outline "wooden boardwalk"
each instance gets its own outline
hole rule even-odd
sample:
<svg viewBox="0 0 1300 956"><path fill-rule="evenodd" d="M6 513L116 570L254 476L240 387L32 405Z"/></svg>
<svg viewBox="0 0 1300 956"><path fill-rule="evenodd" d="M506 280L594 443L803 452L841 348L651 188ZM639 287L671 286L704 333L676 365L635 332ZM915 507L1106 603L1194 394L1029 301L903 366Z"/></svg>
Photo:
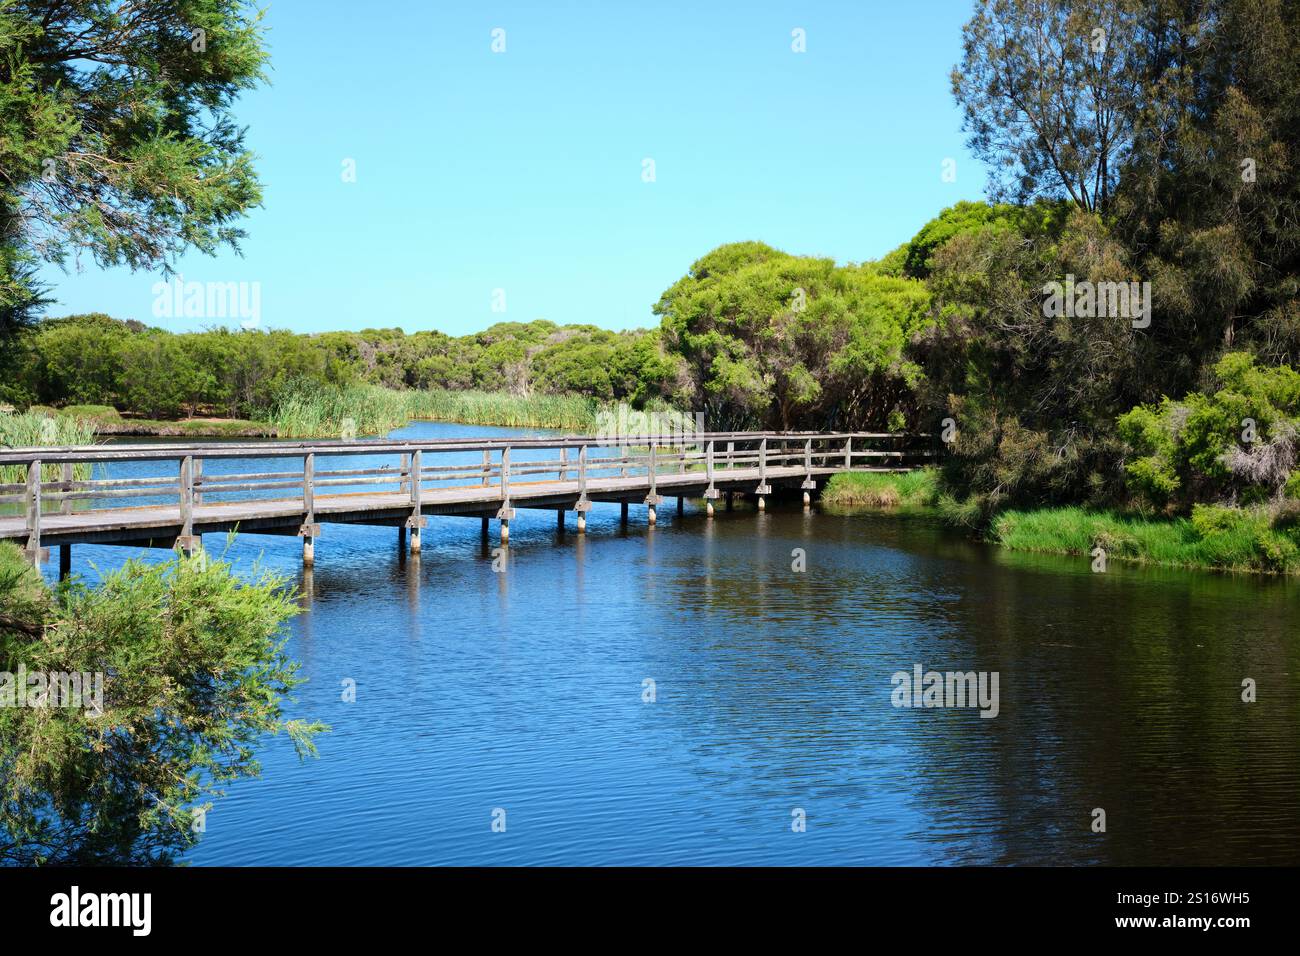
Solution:
<svg viewBox="0 0 1300 956"><path fill-rule="evenodd" d="M407 442L381 441L107 445L61 448L0 449L0 465L21 466L26 482L0 485L0 539L18 540L33 563L47 559L49 545L59 545L61 570L67 571L72 544L112 544L196 549L204 532L284 534L302 536L304 563L311 564L322 523L394 526L417 553L428 515L479 517L485 534L494 519L505 544L516 508L554 510L562 526L566 511L576 511L578 533L585 531L585 515L594 502L619 502L626 521L629 504L644 505L650 525L664 497L703 499L709 517L716 499L739 492L756 498L760 510L775 489L802 490L805 505L825 477L840 471L906 471L931 455L917 436L864 433L706 433L666 438L630 437L615 445L606 437L524 438ZM217 472L212 463L234 464L247 459L284 461L293 468L256 472ZM103 477L103 465L116 463L152 473L133 477ZM131 498L149 498L148 504L131 504ZM332 467L338 460L361 467Z"/></svg>

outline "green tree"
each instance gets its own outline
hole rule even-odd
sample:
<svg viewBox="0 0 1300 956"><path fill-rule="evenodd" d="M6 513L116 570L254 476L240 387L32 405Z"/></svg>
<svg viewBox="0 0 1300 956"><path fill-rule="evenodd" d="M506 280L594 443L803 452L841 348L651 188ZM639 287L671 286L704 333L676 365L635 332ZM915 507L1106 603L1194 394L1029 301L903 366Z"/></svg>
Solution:
<svg viewBox="0 0 1300 956"><path fill-rule="evenodd" d="M925 322L929 297L921 283L858 266L837 267L832 260L791 256L758 242L723 245L696 262L689 273L663 294L654 311L661 316L664 346L682 356L690 386L687 398L713 428L765 425L781 428L854 423L885 425L890 412L909 398L920 371L902 355L907 341Z"/></svg>
<svg viewBox="0 0 1300 956"><path fill-rule="evenodd" d="M951 74L953 92L963 111L971 149L989 164L995 195L1021 200L1067 197L1085 211L1106 211L1113 196L1124 159L1132 143L1141 102L1137 96L1145 55L1144 13L1150 5L1140 0L981 0L976 13L963 29L963 59Z"/></svg>
<svg viewBox="0 0 1300 956"><path fill-rule="evenodd" d="M258 773L255 749L267 734L286 733L302 755L314 753L312 737L326 727L284 716L284 698L301 682L283 651L283 625L298 610L283 580L268 574L244 582L224 563L201 555L160 564L129 561L92 590L76 579L51 594L10 543L0 543L0 671L102 675L102 701L84 701L82 707L0 707L0 864L154 864L171 862L195 841L194 818L229 781ZM0 694L18 692L11 682Z"/></svg>

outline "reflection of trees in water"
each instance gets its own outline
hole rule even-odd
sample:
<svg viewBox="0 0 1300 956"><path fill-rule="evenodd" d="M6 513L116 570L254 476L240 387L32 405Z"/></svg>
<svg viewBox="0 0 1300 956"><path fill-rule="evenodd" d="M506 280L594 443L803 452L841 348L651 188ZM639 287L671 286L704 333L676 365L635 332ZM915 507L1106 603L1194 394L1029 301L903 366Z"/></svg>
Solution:
<svg viewBox="0 0 1300 956"><path fill-rule="evenodd" d="M810 526L793 516L774 514L761 524L720 523L705 550L684 552L657 581L673 625L654 632L662 683L694 770L714 786L744 788L754 797L785 795L792 782L849 805L893 796L922 808L926 825L911 836L939 845L940 858L961 862L1081 862L1138 863L1295 862L1300 833L1293 797L1300 788L1300 742L1295 737L1298 646L1286 628L1295 588L1284 582L1129 567L1094 576L1085 560L1018 555L973 546L902 522L830 519ZM936 670L999 670L1002 716L986 721L973 710L898 711L889 706L890 675L914 663ZM1270 690L1255 704L1241 703L1241 679L1250 675ZM792 547L807 549L807 574L789 571ZM1091 833L1092 808L1106 808L1108 833Z"/></svg>

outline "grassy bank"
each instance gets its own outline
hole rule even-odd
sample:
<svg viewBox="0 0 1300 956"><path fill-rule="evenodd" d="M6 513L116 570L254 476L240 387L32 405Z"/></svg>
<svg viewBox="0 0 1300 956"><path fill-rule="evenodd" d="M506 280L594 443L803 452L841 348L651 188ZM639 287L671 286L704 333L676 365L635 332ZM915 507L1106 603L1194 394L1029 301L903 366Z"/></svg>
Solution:
<svg viewBox="0 0 1300 956"><path fill-rule="evenodd" d="M928 509L937 506L939 495L938 471L930 468L901 473L846 472L832 476L821 496L822 504L838 507L858 507L909 510Z"/></svg>
<svg viewBox="0 0 1300 956"><path fill-rule="evenodd" d="M993 522L990 539L1013 550L1086 555L1100 545L1109 559L1183 567L1270 573L1300 573L1300 526L1282 523L1267 508L1245 509L1199 505L1191 518L1150 517L1069 507L1003 512Z"/></svg>
<svg viewBox="0 0 1300 956"><path fill-rule="evenodd" d="M1209 505L1198 506L1191 517L1174 518L1068 507L1005 511L996 516L986 536L993 543L1017 551L1088 556L1099 545L1110 560L1200 569L1300 574L1300 503L1251 509ZM961 507L942 497L937 470L927 469L906 473L844 473L831 477L821 499L828 506L909 512L926 511L962 526Z"/></svg>

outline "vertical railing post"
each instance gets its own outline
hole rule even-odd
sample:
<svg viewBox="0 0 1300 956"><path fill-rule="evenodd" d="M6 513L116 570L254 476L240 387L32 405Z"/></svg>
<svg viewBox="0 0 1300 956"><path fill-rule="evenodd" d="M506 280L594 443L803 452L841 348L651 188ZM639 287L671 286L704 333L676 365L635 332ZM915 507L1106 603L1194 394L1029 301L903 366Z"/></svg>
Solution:
<svg viewBox="0 0 1300 956"><path fill-rule="evenodd" d="M844 466L847 471L852 468L852 435L849 435L846 439Z"/></svg>
<svg viewBox="0 0 1300 956"><path fill-rule="evenodd" d="M765 496L771 493L771 489L766 480L768 438L765 436L760 439L759 450L759 484L755 492L757 499L757 507L759 511L765 511Z"/></svg>
<svg viewBox="0 0 1300 956"><path fill-rule="evenodd" d="M193 509L194 501L193 456L184 456L180 459L179 474L179 508L181 531L175 545L187 556L193 553L195 546L193 534Z"/></svg>
<svg viewBox="0 0 1300 956"><path fill-rule="evenodd" d="M648 469L649 483L649 490L645 502L648 508L647 515L648 524L652 526L657 522L656 506L662 501L657 493L657 444L652 434L649 438L649 465Z"/></svg>
<svg viewBox="0 0 1300 956"><path fill-rule="evenodd" d="M405 524L410 531L409 550L412 555L418 555L421 551L421 532L427 521L422 514L422 451L417 449L411 455L410 463L409 492L411 513Z"/></svg>
<svg viewBox="0 0 1300 956"><path fill-rule="evenodd" d="M705 443L705 456L706 476L708 484L705 492L706 516L711 518L714 514L713 500L719 495L714 485L714 474L715 442L711 439Z"/></svg>
<svg viewBox="0 0 1300 956"><path fill-rule="evenodd" d="M812 476L812 437L805 440L804 453L805 477L802 484L803 494L803 504L806 510L811 504L811 491L817 486Z"/></svg>
<svg viewBox="0 0 1300 956"><path fill-rule="evenodd" d="M734 461L735 441L728 441L726 450L727 460L727 469L730 470L734 467Z"/></svg>
<svg viewBox="0 0 1300 956"><path fill-rule="evenodd" d="M483 448L482 472L481 485L486 487L489 483L491 468L491 453L490 448Z"/></svg>
<svg viewBox="0 0 1300 956"><path fill-rule="evenodd" d="M562 482L567 480L567 470L568 450L567 446L560 447L560 459L559 480Z"/></svg>
<svg viewBox="0 0 1300 956"><path fill-rule="evenodd" d="M28 467L25 494L25 518L27 537L25 556L32 565L38 565L45 559L41 545L41 461L37 459L29 463Z"/></svg>
<svg viewBox="0 0 1300 956"><path fill-rule="evenodd" d="M409 481L411 457L409 453L403 453L401 456L400 467L399 494L404 494L409 492Z"/></svg>
<svg viewBox="0 0 1300 956"><path fill-rule="evenodd" d="M319 531L314 519L314 453L307 453L304 457L304 465L302 489L302 507L304 518L299 533L303 540L303 563L306 568L314 565L314 543Z"/></svg>
<svg viewBox="0 0 1300 956"><path fill-rule="evenodd" d="M203 503L203 493L202 489L203 479L203 458L194 458L192 465L192 473L193 493L192 498L194 506L199 508Z"/></svg>
<svg viewBox="0 0 1300 956"><path fill-rule="evenodd" d="M578 458L578 473L579 497L575 509L577 516L577 529L579 534L585 533L586 527L586 514L590 507L587 497L587 468L588 446L584 444L580 446Z"/></svg>
<svg viewBox="0 0 1300 956"><path fill-rule="evenodd" d="M69 496L73 491L72 486L75 479L74 467L72 462L66 461L62 463L61 470L62 485L61 489L63 497L60 503L60 513L67 514L72 512L72 500Z"/></svg>
<svg viewBox="0 0 1300 956"><path fill-rule="evenodd" d="M501 474L500 478L501 504L497 514L500 525L500 537L503 545L507 545L509 538L509 523L513 515L513 510L510 505L510 493L509 489L510 473L510 447L507 443L501 450Z"/></svg>

